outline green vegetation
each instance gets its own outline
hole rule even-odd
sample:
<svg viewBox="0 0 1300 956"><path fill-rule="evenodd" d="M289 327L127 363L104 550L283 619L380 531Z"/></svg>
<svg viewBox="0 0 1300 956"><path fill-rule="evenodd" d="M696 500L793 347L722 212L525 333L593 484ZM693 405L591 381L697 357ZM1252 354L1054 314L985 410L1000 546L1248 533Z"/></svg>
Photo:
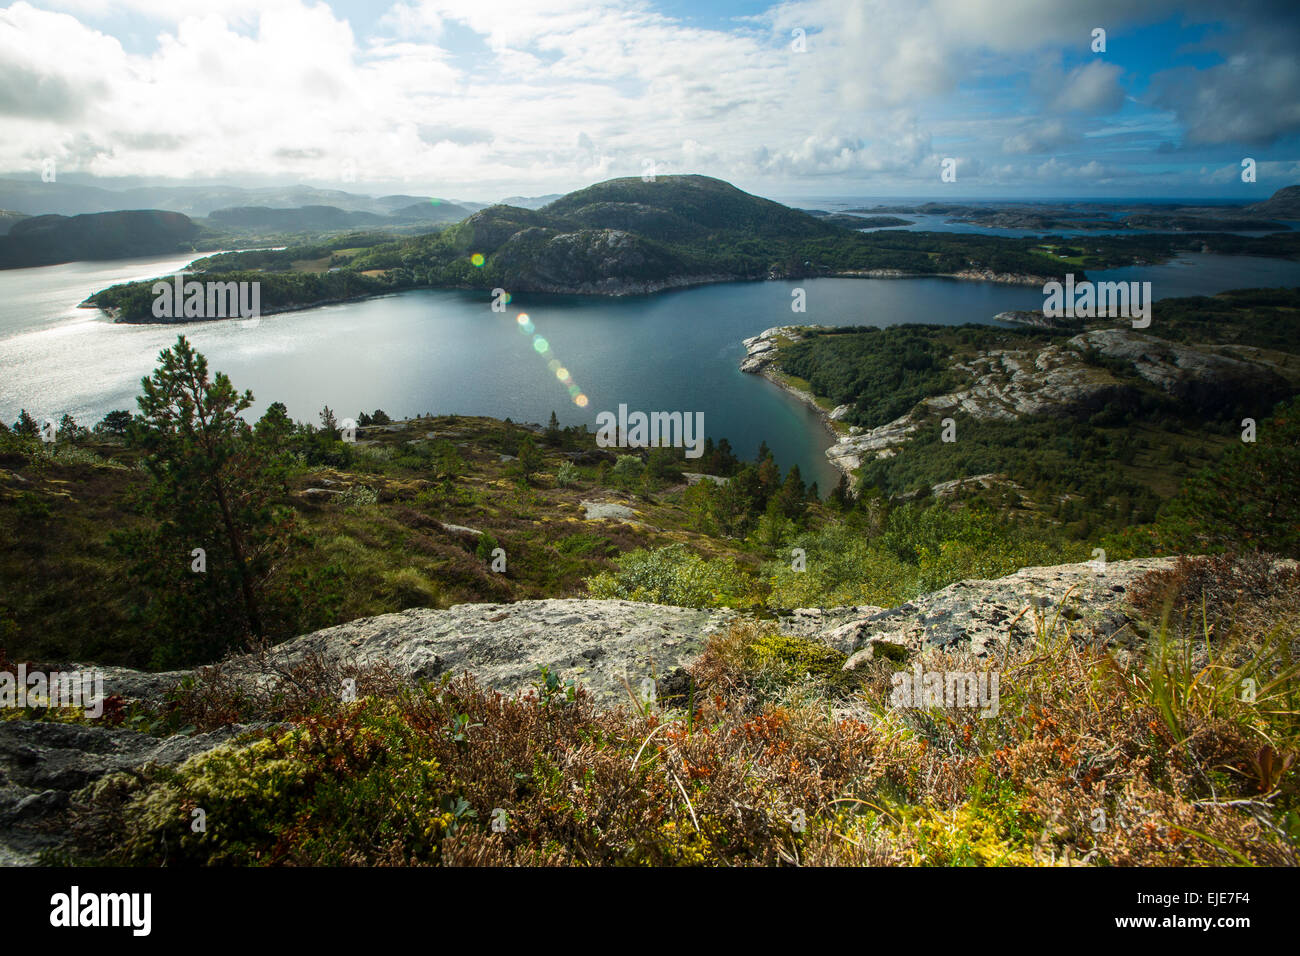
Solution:
<svg viewBox="0 0 1300 956"><path fill-rule="evenodd" d="M619 559L617 572L603 572L587 581L592 597L630 600L695 607L737 606L753 586L753 580L730 558L705 559L689 551L680 543L664 548L650 551L636 550Z"/></svg>
<svg viewBox="0 0 1300 956"><path fill-rule="evenodd" d="M263 703L238 695L213 675L188 684L156 720L208 730L235 721L268 721L266 728L179 766L108 775L73 797L74 859L109 864L166 865L1009 865L1297 865L1300 795L1291 768L1300 738L1297 666L1274 636L1300 613L1293 571L1258 582L1268 614L1218 630L1209 662L1193 662L1161 650L1121 663L1067 632L1065 614L1039 617L1035 637L1003 662L998 720L982 720L977 710L902 709L888 702L897 663L884 659L846 674L836 652L751 621L715 636L688 675L689 691L665 708L598 710L583 690L564 687L543 671L532 694L507 699L462 678L409 689L382 671L350 672L361 696L353 703L338 701L338 669L293 672L291 697ZM1140 583L1154 605L1181 594L1185 607L1206 570L1191 562ZM1225 621L1235 597L1218 590L1202 606ZM190 827L195 806L206 812L206 832ZM1239 693L1246 679L1259 688L1252 700Z"/></svg>
<svg viewBox="0 0 1300 956"><path fill-rule="evenodd" d="M293 427L280 405L272 407L254 430L239 415L252 404L252 393L238 394L222 372L209 380L206 360L181 336L174 347L163 352L154 375L142 381L139 418L131 424L133 443L145 454L139 463L150 479L136 501L146 525L118 534L114 541L129 561L131 573L153 597L135 616L145 628L171 636L171 649L179 661L219 654L244 634L263 638L265 591L270 572L288 548L293 530L292 514L274 503L285 494L283 444Z"/></svg>
<svg viewBox="0 0 1300 956"><path fill-rule="evenodd" d="M108 721L156 733L193 733L244 722L262 728L178 766L106 775L71 800L72 860L130 865L547 864L1296 865L1300 799L1292 769L1300 744L1294 644L1300 579L1262 553L1186 559L1135 584L1126 627L1146 639L1143 653L1110 653L1071 607L1034 611L1034 638L1001 659L1000 715L890 705L893 676L912 663L881 656L845 672L843 652L783 631L771 618L788 607L897 604L964 578L993 578L1030 566L1087 560L1099 544L1111 558L1184 548L1299 554L1300 398L1259 419L1256 443L1237 442L1231 417L1206 430L1134 382L1135 398L1076 420L961 423L959 470L996 466L1024 481L1028 497L1005 485L940 499L906 493L947 465L910 451L863 470L870 480L854 498L843 483L823 501L793 467L784 473L766 447L744 462L720 439L691 462L666 449L613 456L585 430L446 416L409 419L361 412L356 442L344 441L334 409L322 409L319 425L292 422L279 403L250 425L238 415L252 402L181 339L144 383L138 416L115 411L90 430L67 418L49 443L26 411L0 439L0 576L23 584L0 595L0 659L182 666L345 620L407 608L578 594L750 611L714 638L692 669L661 677L657 705L600 711L585 693L542 672L533 695L509 700L462 678L413 687L388 670L311 661L252 691L213 669L186 681L167 701L110 708ZM1053 342L1051 331L905 329L813 336L799 354L876 418L889 415L892 392L923 395L944 382L947 358L997 342ZM1271 349L1267 311L1287 304L1252 293L1169 311L1152 329ZM903 352L908 367L888 386L854 378L854 360L885 374L880 342ZM635 521L586 520L581 502L593 499L634 507ZM84 720L80 715L13 711L5 719ZM342 678L356 679L359 700L339 699ZM190 829L192 808L207 812L207 832ZM508 573L490 569L497 547L509 554ZM205 548L206 572L194 572L192 548ZM723 480L683 481L689 467ZM1092 828L1098 806L1113 823Z"/></svg>
<svg viewBox="0 0 1300 956"><path fill-rule="evenodd" d="M805 380L816 395L826 396L832 405L853 404L846 422L871 429L900 417L922 399L952 390L960 381L948 368L950 358L973 353L980 348L1019 346L1042 338L1024 330L995 330L974 326L954 328L914 325L879 328L853 327L819 330L781 349L781 370Z"/></svg>
<svg viewBox="0 0 1300 956"><path fill-rule="evenodd" d="M1073 417L978 422L958 415L959 444L917 439L900 454L866 464L858 497L842 482L824 501L793 468L783 473L765 446L747 463L723 440L706 442L702 458L689 462L667 448L617 456L597 448L587 431L446 417L397 422L381 409L358 413L358 442L342 442L336 415L326 408L320 426L292 422L278 403L250 428L234 417L244 402L220 376L208 383L199 358L181 347L154 376L139 417L116 411L90 429L65 420L53 444L39 441L39 423L25 412L0 434L0 530L11 545L0 553L0 573L25 584L0 596L6 650L29 659L78 660L156 667L203 662L261 632L271 642L335 623L405 608L587 593L686 605L773 609L850 604L892 606L965 577L996 577L1024 566L1086 560L1100 546L1112 557L1249 548L1297 555L1295 402L1259 417L1256 443L1239 442L1241 407L1232 391L1176 402L1131 375L1111 402ZM966 361L983 348L1057 342L1051 331L904 327L812 335L782 352L816 388L856 402L855 413L867 424L885 421L910 401L951 386L952 361ZM1257 291L1161 303L1150 332L1173 340L1270 350L1296 326L1295 292ZM581 501L591 498L633 506L633 521L585 521ZM990 472L998 478L934 498L929 485ZM240 504L229 524L214 493L228 479ZM490 569L498 546L510 555L506 574ZM195 423L203 406L221 412L204 427ZM213 427L217 443L198 455L194 449ZM718 479L682 482L692 467ZM204 548L205 572L193 571L196 548ZM68 600L69 581L77 581L79 600Z"/></svg>
<svg viewBox="0 0 1300 956"><path fill-rule="evenodd" d="M885 231L863 233L746 193L724 182L704 176L665 176L648 183L637 178L611 180L571 193L536 211L497 204L436 232L400 238L373 232L337 235L284 249L222 254L197 261L194 268L222 273L223 278L262 281L261 303L266 312L414 288L507 289L511 291L612 291L630 282L654 285L690 277L745 279L861 274L874 270L894 270L926 276L974 271L1060 278L1068 267L1082 279L1082 269L1161 261L1190 250L1292 257L1300 256L1300 233L1284 233L1258 238L1213 234L1089 237L1068 261L1038 237L1010 238L974 234ZM127 321L151 322L149 283L133 283L99 291L91 300Z"/></svg>
<svg viewBox="0 0 1300 956"><path fill-rule="evenodd" d="M0 235L0 269L38 266L63 262L166 254L188 249L200 230L186 215L158 210L131 210L84 214L75 216L43 215L22 218L13 224L6 235Z"/></svg>
<svg viewBox="0 0 1300 956"><path fill-rule="evenodd" d="M1242 418L1263 419L1274 405L1300 390L1300 289L1234 291L1218 296L1160 301L1144 334L1235 358L1262 358L1272 362L1277 374L1224 376L1212 386L1167 391L1140 375L1133 363L1085 351L1083 358L1109 386L1097 397L1064 411L1006 419L976 419L960 411L952 412L959 441L942 443L940 417L922 418L914 436L892 457L867 459L858 472L859 487L888 497L927 498L933 486L975 476L994 476L991 481L963 486L956 495L1031 521L1048 520L1077 542L1127 536L1122 553L1133 554L1134 528L1160 520L1171 528L1182 505L1167 504L1192 474L1217 462L1226 450L1233 449L1216 487L1206 486L1198 493L1202 511L1222 501L1218 546L1267 540L1266 547L1291 553L1293 532L1286 520L1248 540L1226 516L1232 501L1263 499L1266 484L1284 496L1291 459L1289 431L1281 421L1266 445L1242 445ZM1062 345L1080 330L912 326L811 330L802 340L781 346L780 371L803 379L830 404L852 406L844 421L868 430L896 420L925 399L970 387L973 367L987 353L1003 350L1033 355L1048 346ZM1259 506L1275 517L1284 511L1265 502ZM1183 540L1190 547L1205 547L1211 540ZM1165 536L1165 548L1177 539Z"/></svg>

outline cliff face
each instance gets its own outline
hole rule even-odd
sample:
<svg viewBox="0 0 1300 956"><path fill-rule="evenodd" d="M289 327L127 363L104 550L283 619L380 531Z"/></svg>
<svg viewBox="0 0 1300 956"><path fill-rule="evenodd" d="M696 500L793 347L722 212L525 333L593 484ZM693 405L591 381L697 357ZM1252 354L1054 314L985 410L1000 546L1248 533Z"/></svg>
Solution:
<svg viewBox="0 0 1300 956"><path fill-rule="evenodd" d="M561 232L533 226L512 235L495 254L494 264L501 271L503 283L513 290L539 292L622 294L645 292L710 280L702 276L693 276L693 267L668 249L653 241L626 231L610 229Z"/></svg>
<svg viewBox="0 0 1300 956"><path fill-rule="evenodd" d="M681 684L681 669L695 661L711 634L725 628L735 613L619 601L541 600L506 604L466 604L443 610L418 609L355 621L298 637L258 657L237 658L223 665L221 675L252 692L271 692L286 685L295 666L389 664L398 674L417 681L466 672L503 693L516 694L533 686L543 665L562 681L575 680L607 706L629 703L627 685L643 694L647 678L656 683L660 697ZM998 660L1004 652L1033 639L1038 621L1062 609L1059 622L1075 640L1109 645L1122 655L1138 640L1125 611L1126 590L1146 571L1170 567L1172 558L1023 569L998 581L965 580L892 609L861 607L795 609L780 618L781 631L826 644L847 656L848 670L881 655L902 664L938 658ZM56 825L74 793L110 773L153 764L177 765L252 728L235 726L207 734L158 737L119 727L8 719L0 722L0 864L34 864L38 853L68 838ZM105 667L104 692L157 705L192 671L151 674Z"/></svg>

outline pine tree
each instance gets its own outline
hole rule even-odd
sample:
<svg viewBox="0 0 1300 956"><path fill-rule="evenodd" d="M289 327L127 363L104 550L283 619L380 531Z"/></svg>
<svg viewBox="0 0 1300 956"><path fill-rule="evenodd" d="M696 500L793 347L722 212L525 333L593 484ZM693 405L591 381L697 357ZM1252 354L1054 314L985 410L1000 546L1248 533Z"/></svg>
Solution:
<svg viewBox="0 0 1300 956"><path fill-rule="evenodd" d="M96 430L101 430L106 433L122 437L126 434L132 420L131 412L123 410L116 410L106 414L96 427Z"/></svg>
<svg viewBox="0 0 1300 956"><path fill-rule="evenodd" d="M331 438L336 439L340 437L338 425L334 412L326 405L319 414L322 430Z"/></svg>
<svg viewBox="0 0 1300 956"><path fill-rule="evenodd" d="M797 465L793 465L774 500L777 502L780 513L790 520L797 521L802 518L807 508L806 489Z"/></svg>
<svg viewBox="0 0 1300 956"><path fill-rule="evenodd" d="M841 510L846 510L851 504L850 485L846 474L841 473L838 483L831 493L830 498L830 503L835 507Z"/></svg>
<svg viewBox="0 0 1300 956"><path fill-rule="evenodd" d="M14 432L18 437L35 438L39 434L40 426L36 419L28 413L26 409L21 409L19 417L12 428Z"/></svg>
<svg viewBox="0 0 1300 956"><path fill-rule="evenodd" d="M527 435L519 442L517 469L520 476L525 482L529 482L543 468L544 460L542 454L536 445L531 435Z"/></svg>
<svg viewBox="0 0 1300 956"><path fill-rule="evenodd" d="M265 632L261 593L275 558L287 548L290 520L273 502L287 491L269 441L283 437L288 419L282 406L272 406L259 424L260 438L239 415L254 402L251 392L237 393L224 372L209 379L207 361L181 336L174 347L162 352L153 375L142 380L143 394L137 399L141 416L131 425L131 439L148 453L142 462L151 482L142 497L143 512L156 523L151 530L118 537L122 546L135 560L135 572L154 594L146 613L153 625L176 634L173 658L216 654L245 634L259 639ZM202 549L202 571L191 558L195 549Z"/></svg>

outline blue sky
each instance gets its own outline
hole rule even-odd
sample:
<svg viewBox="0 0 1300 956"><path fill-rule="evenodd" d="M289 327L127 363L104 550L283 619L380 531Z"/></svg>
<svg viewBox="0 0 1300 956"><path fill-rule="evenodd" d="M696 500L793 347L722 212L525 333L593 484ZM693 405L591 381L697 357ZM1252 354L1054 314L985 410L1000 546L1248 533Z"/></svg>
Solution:
<svg viewBox="0 0 1300 956"><path fill-rule="evenodd" d="M1075 197L1263 198L1300 176L1300 5L1259 0L1224 3L1111 0L797 0L776 4L674 0L407 0L388 2L276 0L67 0L0 7L0 174L33 177L51 160L64 180L302 183L367 191L427 193L472 199L563 191L615 176L696 172L725 178L751 191L780 196ZM1241 181L1245 158L1256 161L1256 183ZM953 160L956 182L941 181L944 160ZM1097 28L1105 30L1105 51L1092 49Z"/></svg>

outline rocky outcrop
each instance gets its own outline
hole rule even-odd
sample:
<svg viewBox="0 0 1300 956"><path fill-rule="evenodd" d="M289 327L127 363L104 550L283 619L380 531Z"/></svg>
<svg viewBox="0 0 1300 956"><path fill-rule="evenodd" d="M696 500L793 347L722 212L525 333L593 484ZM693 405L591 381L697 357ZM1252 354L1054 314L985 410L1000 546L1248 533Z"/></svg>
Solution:
<svg viewBox="0 0 1300 956"><path fill-rule="evenodd" d="M882 646L888 656L898 660L929 651L994 657L1033 636L1041 621L1068 628L1093 641L1124 648L1137 642L1137 634L1125 626L1131 622L1122 609L1131 583L1149 571L1169 569L1175 558L1151 558L1113 562L1099 561L1055 566L1027 568L994 581L965 580L893 608L851 617L820 637L851 654L845 668L852 669L880 654Z"/></svg>
<svg viewBox="0 0 1300 956"><path fill-rule="evenodd" d="M494 254L494 263L501 271L505 285L519 291L592 295L613 295L648 294L669 289L737 279L736 275L698 274L690 264L663 247L635 233L619 229L590 229L561 233L549 228L535 227L516 232Z"/></svg>
<svg viewBox="0 0 1300 956"><path fill-rule="evenodd" d="M959 494L963 491L976 488L987 490L997 487L1019 492L1023 490L1022 486L1007 479L1005 475L994 473L985 473L980 475L968 476L963 478L937 483L931 486L931 495L936 498L941 499L949 498Z"/></svg>
<svg viewBox="0 0 1300 956"><path fill-rule="evenodd" d="M664 691L697 657L710 637L737 616L730 610L704 610L613 600L572 599L460 605L446 610L418 609L359 620L305 635L269 650L265 657L236 658L222 665L222 677L262 690L272 689L293 668L321 662L342 665L385 665L415 681L466 673L509 695L530 689L543 666L562 680L584 685L604 706L628 702L627 684L638 695L649 678ZM1123 610L1131 582L1149 570L1169 567L1173 558L1029 568L999 579L962 581L892 609L869 606L795 609L780 616L781 631L824 643L845 653L849 670L882 656L902 664L921 654L960 654L993 659L1032 636L1040 616L1056 617L1084 638L1123 647L1138 640ZM207 734L157 738L124 727L0 719L0 864L33 863L39 851L64 839L56 824L72 793L112 771L134 769L150 763L172 765L210 749L251 728L238 726ZM192 672L149 674L117 668L102 668L106 693L156 703Z"/></svg>
<svg viewBox="0 0 1300 956"><path fill-rule="evenodd" d="M237 658L222 665L222 677L250 689L268 690L306 662L388 666L416 681L469 672L487 686L512 694L527 690L538 680L542 665L563 680L581 683L603 704L630 703L625 682L637 694L644 693L644 681L666 678L694 660L711 634L730 620L731 613L619 601L543 600L506 605L484 604L462 605L446 610L418 609L355 621L309 634L273 648L264 658ZM149 764L175 765L253 728L236 726L212 733L161 738L119 727L20 720L0 720L0 865L34 865L41 850L58 846L66 839L59 822L72 794L110 772L129 770ZM105 693L157 704L191 672L149 674L118 668L103 668Z"/></svg>
<svg viewBox="0 0 1300 956"><path fill-rule="evenodd" d="M124 728L23 720L0 721L0 865L34 865L41 851L61 845L67 837L56 824L73 793L111 772L132 770L151 764L164 766L177 765L195 754L205 752L251 728L236 726L205 734L159 738Z"/></svg>
<svg viewBox="0 0 1300 956"><path fill-rule="evenodd" d="M1295 371L1279 365L1261 350L1244 347L1187 346L1120 327L1089 330L1065 341L1029 349L994 349L950 366L969 383L958 391L924 399L902 416L882 426L844 436L825 453L835 466L849 475L866 460L892 456L922 428L960 412L978 420L1013 420L1030 415L1059 415L1102 406L1110 399L1131 392L1144 381L1179 401L1236 391L1243 394L1281 392Z"/></svg>
<svg viewBox="0 0 1300 956"><path fill-rule="evenodd" d="M745 372L762 373L777 356L779 345L783 340L787 343L799 342L808 330L826 327L806 324L805 326L785 326L769 328L758 335L744 339L743 344L746 349L746 358L741 362L740 370Z"/></svg>
<svg viewBox="0 0 1300 956"><path fill-rule="evenodd" d="M587 520L614 520L635 523L637 512L630 507L615 502L583 500L579 504L584 510L584 515Z"/></svg>
<svg viewBox="0 0 1300 956"><path fill-rule="evenodd" d="M1082 327L1082 320L1063 316L1058 317L1045 314L1043 310L1012 310L998 313L992 317L994 321L1010 324L1049 329L1070 329Z"/></svg>

